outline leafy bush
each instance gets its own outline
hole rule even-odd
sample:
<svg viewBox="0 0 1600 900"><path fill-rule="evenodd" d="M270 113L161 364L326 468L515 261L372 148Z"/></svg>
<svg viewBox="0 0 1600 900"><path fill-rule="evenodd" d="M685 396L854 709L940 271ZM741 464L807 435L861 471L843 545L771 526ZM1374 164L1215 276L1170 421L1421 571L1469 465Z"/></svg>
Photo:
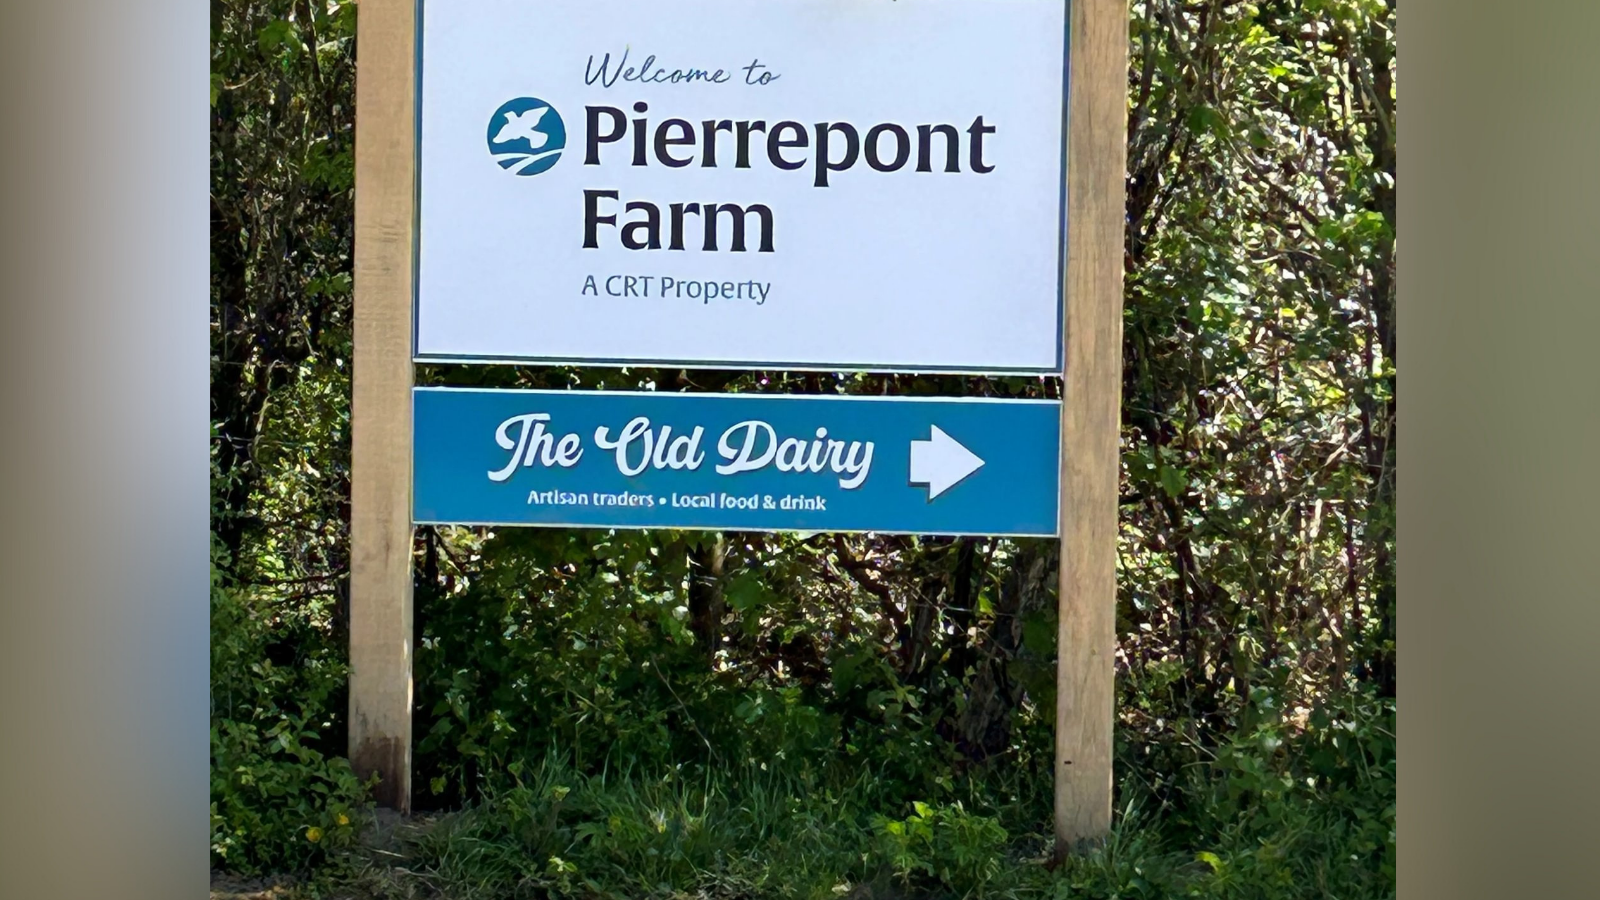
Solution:
<svg viewBox="0 0 1600 900"><path fill-rule="evenodd" d="M328 757L303 743L317 736L296 717L283 717L265 731L253 723L223 721L212 726L211 843L213 863L236 871L301 870L321 860L327 853L349 848L365 818L366 789L342 757Z"/></svg>
<svg viewBox="0 0 1600 900"><path fill-rule="evenodd" d="M1394 120L1392 3L1204 4L1143 0L1132 4L1117 618L1118 818L1105 848L1049 871L1057 552L1053 542L881 535L785 535L422 528L417 535L415 803L449 811L405 863L452 896L708 896L872 900L905 892L1046 897L1377 898L1394 893ZM298 869L343 856L365 801L342 759L346 630L339 605L348 564L355 2L225 0L213 5L212 88L214 531L222 548L212 606L212 861L229 869ZM910 375L419 366L419 382L493 387L1020 397L1059 396L1049 379Z"/></svg>
<svg viewBox="0 0 1600 900"><path fill-rule="evenodd" d="M969 814L959 802L935 807L918 801L913 803L913 815L900 820L877 817L875 824L880 850L898 876L907 883L924 879L964 895L978 892L999 873L1009 835L994 818Z"/></svg>
<svg viewBox="0 0 1600 900"><path fill-rule="evenodd" d="M211 750L211 851L213 864L244 872L305 868L350 845L367 815L367 790L342 756L327 753L325 735L332 718L329 701L341 692L345 667L314 659L302 660L300 667L275 666L269 649L277 638L272 598L225 585L220 570L213 564L211 594L212 693Z"/></svg>

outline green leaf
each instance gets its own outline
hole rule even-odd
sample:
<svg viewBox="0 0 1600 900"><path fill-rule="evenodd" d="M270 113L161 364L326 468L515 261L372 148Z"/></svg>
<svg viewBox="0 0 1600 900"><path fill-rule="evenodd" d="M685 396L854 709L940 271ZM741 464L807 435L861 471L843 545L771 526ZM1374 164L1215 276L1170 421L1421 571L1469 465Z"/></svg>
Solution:
<svg viewBox="0 0 1600 900"><path fill-rule="evenodd" d="M1209 133L1221 138L1227 138L1231 132L1230 124L1226 116L1213 107L1203 104L1198 104L1189 111L1188 124L1191 130L1197 133Z"/></svg>
<svg viewBox="0 0 1600 900"><path fill-rule="evenodd" d="M1181 497L1188 485L1188 478L1183 469L1177 467L1162 465L1159 470L1159 476L1162 487L1169 496L1175 499Z"/></svg>
<svg viewBox="0 0 1600 900"><path fill-rule="evenodd" d="M1054 652L1057 639L1057 625L1052 616L1042 613L1035 613L1024 618L1022 629L1023 646L1029 653L1039 656L1047 656Z"/></svg>
<svg viewBox="0 0 1600 900"><path fill-rule="evenodd" d="M271 53L281 48L286 48L294 50L304 50L304 45L297 33L293 23L283 20L276 20L263 27L257 34L258 45L263 52Z"/></svg>
<svg viewBox="0 0 1600 900"><path fill-rule="evenodd" d="M737 611L744 612L764 604L767 598L767 591L759 576L754 572L746 570L730 579L724 590L724 595L731 607Z"/></svg>

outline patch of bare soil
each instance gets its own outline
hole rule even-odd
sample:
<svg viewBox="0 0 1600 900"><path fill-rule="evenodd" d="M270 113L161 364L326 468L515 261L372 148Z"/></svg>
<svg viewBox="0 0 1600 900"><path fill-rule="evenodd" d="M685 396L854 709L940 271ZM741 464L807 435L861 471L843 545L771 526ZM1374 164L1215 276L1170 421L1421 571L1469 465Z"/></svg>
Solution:
<svg viewBox="0 0 1600 900"><path fill-rule="evenodd" d="M317 895L337 900L429 900L439 897L428 876L411 870L405 852L406 841L427 830L437 819L433 816L404 817L389 810L376 810L375 815L348 860L351 870L335 877L336 885L320 880ZM248 878L214 870L211 875L210 900L305 900L307 886L293 876L281 875Z"/></svg>
<svg viewBox="0 0 1600 900"><path fill-rule="evenodd" d="M210 900L291 900L295 895L292 880L278 877L247 879L214 870L211 875Z"/></svg>

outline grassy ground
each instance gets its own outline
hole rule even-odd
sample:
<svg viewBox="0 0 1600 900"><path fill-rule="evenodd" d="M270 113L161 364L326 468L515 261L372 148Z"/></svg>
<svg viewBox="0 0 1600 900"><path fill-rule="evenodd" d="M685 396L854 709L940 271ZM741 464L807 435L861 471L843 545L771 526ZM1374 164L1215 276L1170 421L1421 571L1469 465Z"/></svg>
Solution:
<svg viewBox="0 0 1600 900"><path fill-rule="evenodd" d="M1377 898L1393 896L1392 794L1380 779L1367 782L1372 791L1355 794L1273 779L1278 791L1251 789L1229 801L1240 780L1215 768L1191 785L1186 800L1159 802L1154 795L1128 800L1107 843L1056 868L1049 864L1048 796L1025 786L966 778L939 802L896 803L876 789L877 772L798 777L773 771L615 772L585 777L548 761L521 777L518 785L462 812L374 822L361 844L331 855L319 869L298 879L216 880L212 897L339 898L366 900L409 898L794 898L798 900L896 900L913 897L1074 898ZM1209 788L1214 791L1205 805L1193 803Z"/></svg>

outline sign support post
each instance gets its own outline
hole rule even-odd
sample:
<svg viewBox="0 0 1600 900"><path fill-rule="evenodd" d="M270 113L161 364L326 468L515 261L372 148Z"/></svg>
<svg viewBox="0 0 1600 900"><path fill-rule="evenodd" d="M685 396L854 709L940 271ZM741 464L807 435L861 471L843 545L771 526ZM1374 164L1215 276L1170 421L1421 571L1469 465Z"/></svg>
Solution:
<svg viewBox="0 0 1600 900"><path fill-rule="evenodd" d="M1057 857L1108 835L1112 812L1112 738L1115 715L1114 675L1121 365L1122 296L1125 190L1128 13L1125 0L1075 0L1071 2L1068 159L1068 234L1060 498L1061 534L1054 815Z"/></svg>
<svg viewBox="0 0 1600 900"><path fill-rule="evenodd" d="M412 595L411 424L415 137L415 8L414 0L365 0L359 14L355 180L354 351L351 423L352 455L350 589L349 615L350 661L349 757L358 777L380 776L375 798L381 806L403 812L410 810L412 669Z"/></svg>
<svg viewBox="0 0 1600 900"><path fill-rule="evenodd" d="M723 335L730 322L745 322L741 348L762 340L768 355L699 344L690 360L746 365L756 359L853 370L860 359L875 362L863 370L1027 371L1063 374L1058 465L1048 459L1041 468L1058 476L1060 562L1054 831L1060 855L1109 832L1111 813L1128 36L1127 0L1071 0L1068 104L1064 350L1036 337L1057 332L1022 325L1057 311L1021 300L982 321L996 327L976 333L954 298L939 310L918 310L915 322L961 322L954 338L929 325L918 344L896 331L863 331L840 344L838 329L796 328L791 297L844 298L849 290L883 304L883 318L907 317L894 306L916 293L882 288L887 258L922 273L931 263L894 228L828 247L834 266L803 265L789 254L790 233L818 240L842 210L898 209L909 218L933 195L906 188L924 172L932 179L935 146L946 148L940 182L954 191L974 177L987 178L987 209L1033 209L1029 222L1007 220L1008 228L1040 239L1034 250L1011 259L1013 243L990 243L1002 231L975 217L954 234L967 242L966 266L939 276L991 283L998 276L973 269L976 261L998 269L1009 288L984 294L984 303L1060 296L1055 218L1028 205L1059 178L1058 101L1029 89L973 93L973 84L952 81L947 114L918 126L924 160L897 176L911 162L912 136L888 116L818 124L817 143L865 128L864 168L821 152L810 175L790 181L783 174L802 165L780 151L805 146L805 125L779 122L798 137L769 137L767 158L750 184L761 185L760 203L720 204L695 254L719 252L717 215L733 216L726 252L743 252L742 222L754 214L764 242L740 257L739 280L689 281L670 267L650 278L624 277L642 230L654 245L659 215L622 226L608 182L588 181L598 164L629 165L611 149L627 127L647 128L612 104L644 113L643 86L632 82L611 93L613 83L585 78L570 36L516 77L539 96L503 97L495 67L429 66L431 90L420 83L416 0L365 0L358 20L354 376L352 410L349 757L358 775L380 778L376 799L382 807L411 809L413 503L413 361L661 362L685 343ZM889 435L907 458L879 457L885 511L895 509L908 485L920 485L940 506L905 521L920 532L923 518L974 502L973 521L996 512L974 499L1005 472L996 451L977 448L998 462L985 472L968 447L979 440L919 421L916 431ZM771 97L776 118L785 91L825 91L832 72L802 51L786 57L787 72L675 86L672 94L650 95L662 115L721 116L723 97ZM1010 18L974 19L994 44L1029 53L1033 69L1055 81L1059 30L1049 44L1023 15L1060 11L1042 3ZM673 185L671 174L690 160L663 150L696 142L660 129L688 127L686 119L664 118L656 127L656 164L634 162L636 182ZM448 58L498 60L505 29L455 29L428 46ZM484 446L522 452L505 425L526 418L526 435L539 410L511 410L498 427L470 433ZM568 128L606 128L586 137L593 160L580 167L577 140L554 175L543 175L566 149ZM550 255L540 280L508 263L522 259L525 246L566 248ZM856 78L898 84L904 73L858 53ZM419 153L434 179L429 226L418 222ZM523 492L515 519L535 516L527 507L561 499L551 482ZM848 435L816 426L815 462ZM730 26L762 34L743 4L727 4ZM904 14L937 32L946 10L908 8ZM828 40L846 43L873 35L839 20ZM425 94L445 101L432 106L434 131L419 127L417 112ZM562 342L555 357L529 356L523 341ZM708 131L697 171L712 168L717 129ZM673 36L669 19L641 18L633 24ZM827 514L849 526L857 512L835 500ZM481 246L487 235L516 235L515 246ZM590 233L581 247L564 230L586 221ZM575 19L567 24L586 40L606 37ZM440 327L492 321L494 328L481 333ZM647 505L680 503L670 489L655 493ZM620 309L639 320L631 330L613 327ZM611 330L600 355L590 339L597 327ZM713 52L679 35L680 53ZM798 4L772 4L772 15L797 15ZM934 524L939 533L963 531L954 518ZM504 482L476 470L476 489ZM991 122L1005 121L1003 157ZM636 484L607 496L646 497ZM783 255L771 236L782 213ZM677 322L711 322L680 331L663 330ZM784 91L755 94L783 76ZM426 297L450 297L450 305L426 307ZM416 259L420 227L430 250ZM441 472L438 454L417 456ZM1037 434L1030 446L1056 447Z"/></svg>

